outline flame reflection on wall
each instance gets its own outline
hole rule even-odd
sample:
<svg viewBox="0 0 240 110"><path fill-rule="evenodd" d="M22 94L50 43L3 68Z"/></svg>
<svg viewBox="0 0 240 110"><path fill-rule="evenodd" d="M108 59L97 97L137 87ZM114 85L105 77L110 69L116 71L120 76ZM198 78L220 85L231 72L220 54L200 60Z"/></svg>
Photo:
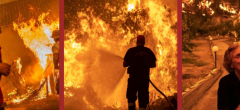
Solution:
<svg viewBox="0 0 240 110"><path fill-rule="evenodd" d="M52 32L57 29L59 29L59 21L58 19L54 20L49 17L49 13L42 13L38 18L37 20L33 18L27 21L23 21L20 15L18 21L13 23L14 31L15 29L18 33L18 34L23 41L24 45L32 51L38 60L37 64L36 65L40 67L34 67L34 69L31 75L32 78L28 78L27 80L33 80L33 79L40 82L40 85L44 84L43 83L44 77L43 73L46 68L47 64L48 54L52 54L52 46L55 42L53 38L51 38ZM33 92L39 85L35 86L37 87L27 87L25 88L27 92L19 96L19 95L15 97L10 100L14 103L19 103L23 101L33 94ZM39 92L38 95L32 100L39 100L43 98L46 98L46 83ZM20 58L16 61L17 65L16 65L19 72L19 74L21 73L21 69L24 68L21 64L21 60ZM8 94L9 96L17 94L14 91ZM21 85L25 80L22 76L22 80L20 81ZM51 94L50 87L50 85L49 88L48 88ZM23 75L25 74L20 74Z"/></svg>

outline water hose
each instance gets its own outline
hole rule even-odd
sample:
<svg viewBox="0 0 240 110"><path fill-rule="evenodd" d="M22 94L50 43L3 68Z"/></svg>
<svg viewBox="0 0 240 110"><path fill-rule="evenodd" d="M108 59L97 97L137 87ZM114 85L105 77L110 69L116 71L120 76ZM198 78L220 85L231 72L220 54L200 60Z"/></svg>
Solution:
<svg viewBox="0 0 240 110"><path fill-rule="evenodd" d="M177 110L174 106L168 99L165 94L156 87L151 80L149 80L153 87L161 94L162 94L167 101L170 105L172 109ZM116 55L117 56L121 58L123 57Z"/></svg>
<svg viewBox="0 0 240 110"><path fill-rule="evenodd" d="M161 91L153 84L151 80L149 80L153 87L161 94L162 94L167 101L174 110L176 110L176 109L173 104L169 101L165 94Z"/></svg>

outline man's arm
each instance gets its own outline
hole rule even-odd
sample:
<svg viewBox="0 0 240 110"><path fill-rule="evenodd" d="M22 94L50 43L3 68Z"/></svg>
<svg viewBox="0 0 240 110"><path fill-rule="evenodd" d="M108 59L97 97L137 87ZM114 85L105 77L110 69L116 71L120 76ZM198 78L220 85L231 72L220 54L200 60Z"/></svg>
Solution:
<svg viewBox="0 0 240 110"><path fill-rule="evenodd" d="M123 65L123 67L125 67L129 66L128 62L124 60Z"/></svg>
<svg viewBox="0 0 240 110"><path fill-rule="evenodd" d="M5 63L0 63L0 75L8 76L10 72L10 65L9 65Z"/></svg>
<svg viewBox="0 0 240 110"><path fill-rule="evenodd" d="M150 68L152 68L156 67L156 61L150 65Z"/></svg>

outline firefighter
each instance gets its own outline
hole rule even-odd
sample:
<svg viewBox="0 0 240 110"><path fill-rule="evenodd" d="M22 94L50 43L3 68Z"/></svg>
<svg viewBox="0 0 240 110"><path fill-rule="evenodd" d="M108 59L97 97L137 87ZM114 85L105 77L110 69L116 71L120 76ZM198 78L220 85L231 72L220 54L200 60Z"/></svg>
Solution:
<svg viewBox="0 0 240 110"><path fill-rule="evenodd" d="M137 99L137 93L138 91L139 109L140 110L145 110L149 102L149 90L148 92L149 86L149 81L150 79L149 74L150 68L152 68L156 67L156 58L154 54L149 48L145 47L144 48L145 42L145 37L142 35L138 35L137 40L137 46L129 49L126 54L124 58L123 65L124 67L128 67L127 72L129 75L127 90L127 96L126 94L128 101L128 106L129 110L135 110L135 102Z"/></svg>
<svg viewBox="0 0 240 110"><path fill-rule="evenodd" d="M54 32L53 30L52 39L53 37L55 42L54 45L52 47L53 57L54 69L54 73L57 74L59 70L59 30L55 30ZM59 95L59 77L57 80L56 87L57 92Z"/></svg>

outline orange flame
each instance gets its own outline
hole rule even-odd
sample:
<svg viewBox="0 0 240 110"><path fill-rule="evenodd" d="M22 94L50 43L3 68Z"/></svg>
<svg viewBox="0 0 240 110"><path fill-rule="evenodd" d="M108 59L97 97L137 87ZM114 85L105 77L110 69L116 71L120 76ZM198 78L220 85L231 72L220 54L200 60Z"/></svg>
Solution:
<svg viewBox="0 0 240 110"><path fill-rule="evenodd" d="M135 8L140 8L140 0L128 0L128 11L130 11L134 9Z"/></svg>
<svg viewBox="0 0 240 110"><path fill-rule="evenodd" d="M59 28L59 21L54 21L50 24L46 23L46 21L44 20L49 13L43 13L43 14L39 16L37 21L33 19L31 19L27 22L15 23L15 22L13 23L14 29L15 30L18 32L19 36L23 39L25 46L31 49L39 60L40 64L43 69L46 67L47 61L47 54L52 54L51 47L47 45L55 43L54 42L53 38L51 38L52 32L52 31Z"/></svg>
<svg viewBox="0 0 240 110"><path fill-rule="evenodd" d="M22 66L20 62L21 62L21 58L18 58L16 62L17 63L16 67L17 67L19 75L21 72Z"/></svg>
<svg viewBox="0 0 240 110"><path fill-rule="evenodd" d="M47 62L47 58L48 58L47 54L52 54L51 46L55 43L54 39L52 38L51 38L53 30L59 29L59 20L53 20L48 17L49 13L42 13L38 18L37 20L33 19L33 18L26 22L13 22L14 30L16 30L23 41L25 46L30 49L39 60L40 67L42 71L46 68ZM30 96L33 91L32 88L27 87L27 93L23 95L17 97L13 99L12 100L13 103L19 103L26 99ZM41 90L39 94L34 100L38 100L46 97L46 83L45 86ZM17 67L19 70L19 74L20 74L22 66L20 63L21 59L19 58L17 61ZM21 85L24 81L25 82L24 78L20 81ZM40 83L41 84L42 84L44 79L42 79ZM49 89L50 87L47 89L51 92ZM8 95L10 95L14 93L14 92L10 94Z"/></svg>
<svg viewBox="0 0 240 110"><path fill-rule="evenodd" d="M230 13L235 14L236 14L236 9L232 8L231 9L229 3L223 3L219 5L220 9L221 9Z"/></svg>
<svg viewBox="0 0 240 110"><path fill-rule="evenodd" d="M164 7L162 3L157 2L153 1L149 1L145 4L149 10L148 14L149 18L148 20L143 19L139 15L132 18L140 24L143 29L138 31L135 33L127 32L121 27L116 27L118 31L115 31L106 23L101 19L95 16L86 14L83 12L79 12L78 15L79 20L78 22L79 28L74 28L65 32L65 37L69 39L64 41L64 86L66 87L83 88L85 83L91 83L87 78L87 76L93 76L102 73L98 70L99 73L95 73L91 72L91 66L100 67L101 63L100 53L95 50L101 50L108 51L117 56L123 57L129 47L135 46L135 41L136 35L151 32L151 35L146 35L146 46L152 49L155 54L157 58L157 67L151 70L151 80L168 96L172 94L177 91L176 84L177 86L177 81L175 77L177 76L177 36L176 32L172 27L177 21L177 13L172 13L170 18L167 18L168 10ZM126 101L125 97L120 97L119 94L124 94L121 92L126 90L126 77L124 76L124 80L120 80L115 90L110 94L102 94L98 92L104 88L98 87L93 85L92 87L97 94L106 105L110 105L117 101L117 107L123 107ZM113 17L115 21L126 20L126 17L123 15ZM93 105L89 103L88 96L82 97L86 104L87 102L90 110ZM74 97L75 93L69 92L65 92L65 97ZM126 7L126 9L129 9L129 4L137 3L135 0L133 3L129 3ZM154 88L150 87L150 92L156 92ZM128 30L132 29L134 27L128 27ZM124 59L121 58L121 64ZM170 93L168 88L169 86L171 91ZM106 98L105 96L109 96Z"/></svg>

